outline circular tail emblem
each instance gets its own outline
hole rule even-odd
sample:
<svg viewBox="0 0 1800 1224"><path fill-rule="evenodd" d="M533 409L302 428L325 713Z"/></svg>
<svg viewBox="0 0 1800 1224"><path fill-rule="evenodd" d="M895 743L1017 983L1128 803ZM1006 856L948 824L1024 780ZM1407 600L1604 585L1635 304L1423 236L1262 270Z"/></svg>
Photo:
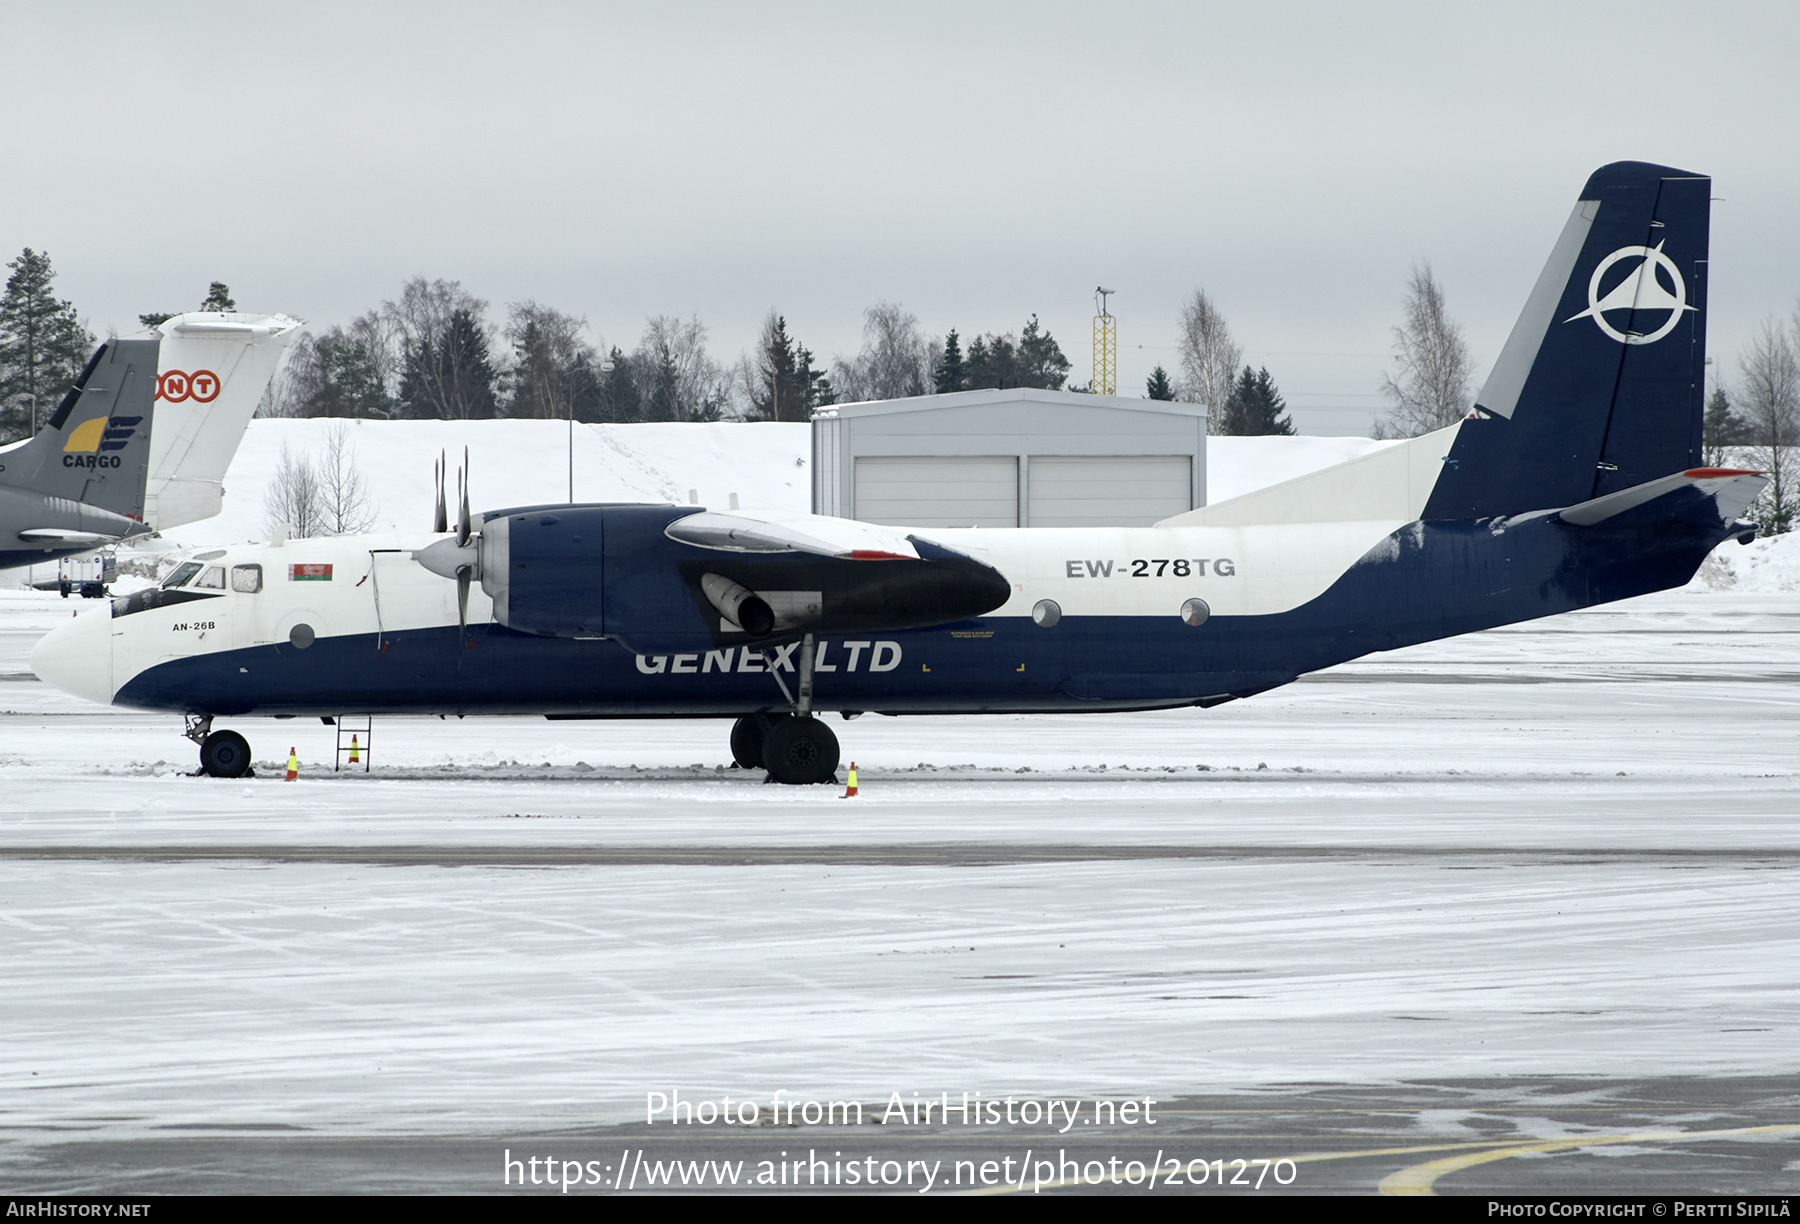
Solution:
<svg viewBox="0 0 1800 1224"><path fill-rule="evenodd" d="M1615 250L1599 263L1592 275L1588 289L1589 309L1570 317L1565 323L1590 316L1604 334L1624 344L1649 344L1661 339L1672 331L1683 312L1697 309L1686 303L1684 281L1674 261L1664 254L1660 242L1656 247L1630 246ZM1659 328L1647 334L1622 332L1607 321L1606 314L1612 311L1653 311L1668 310L1668 317ZM1604 276L1615 263L1633 257L1639 259L1638 265L1602 297L1599 290ZM1669 283L1666 287L1658 271L1664 272Z"/></svg>

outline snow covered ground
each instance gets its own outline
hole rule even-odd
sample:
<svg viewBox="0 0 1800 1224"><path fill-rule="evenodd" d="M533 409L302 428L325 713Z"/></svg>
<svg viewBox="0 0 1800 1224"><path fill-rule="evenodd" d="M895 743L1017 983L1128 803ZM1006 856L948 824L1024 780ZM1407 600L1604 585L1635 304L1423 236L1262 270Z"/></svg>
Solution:
<svg viewBox="0 0 1800 1224"><path fill-rule="evenodd" d="M1767 1074L1800 1072L1800 802L1800 618L1792 595L1699 588L1373 658L1218 710L1060 718L864 719L834 725L860 767L863 796L765 786L726 765L725 722L551 723L527 719L376 721L375 773L331 776L332 731L316 723L245 720L261 776L235 783L189 777L194 753L171 719L92 708L21 676L29 643L70 606L43 594L0 595L0 873L0 977L5 981L0 1120L20 1134L140 1135L168 1127L298 1126L339 1133L531 1130L629 1117L651 1089L706 1095L791 1092L883 1099L893 1090L1169 1094L1277 1083L1515 1074ZM278 780L290 743L303 760L301 782ZM1787 566L1778 543L1751 576Z"/></svg>

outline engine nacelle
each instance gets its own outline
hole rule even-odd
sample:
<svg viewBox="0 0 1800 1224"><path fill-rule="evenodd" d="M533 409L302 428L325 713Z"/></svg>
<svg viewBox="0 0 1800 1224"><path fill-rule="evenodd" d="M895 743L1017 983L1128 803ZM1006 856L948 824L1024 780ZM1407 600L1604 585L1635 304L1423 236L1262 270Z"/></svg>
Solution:
<svg viewBox="0 0 1800 1224"><path fill-rule="evenodd" d="M604 508L587 506L505 512L486 517L479 530L480 585L493 602L495 620L508 628L533 634L568 637L597 637L605 634L604 575Z"/></svg>
<svg viewBox="0 0 1800 1224"><path fill-rule="evenodd" d="M807 633L873 632L941 624L981 615L1006 602L1011 588L1003 577L980 561L917 540L918 557L883 554L872 560L792 551L750 551L698 545L670 537L669 524L702 511L684 506L590 505L523 508L487 514L471 547L479 555L475 575L493 603L494 619L511 630L548 636L613 638L637 652L651 653L706 637L718 644L778 645Z"/></svg>

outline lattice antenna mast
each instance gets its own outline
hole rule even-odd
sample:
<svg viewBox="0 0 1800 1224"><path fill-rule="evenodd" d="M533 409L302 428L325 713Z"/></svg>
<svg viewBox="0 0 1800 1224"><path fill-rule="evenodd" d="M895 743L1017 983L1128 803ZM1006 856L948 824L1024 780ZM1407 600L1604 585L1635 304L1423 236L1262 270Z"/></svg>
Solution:
<svg viewBox="0 0 1800 1224"><path fill-rule="evenodd" d="M1117 395L1116 356L1116 317L1111 315L1105 299L1116 291L1100 287L1095 290L1097 310L1093 323L1093 393L1111 396Z"/></svg>

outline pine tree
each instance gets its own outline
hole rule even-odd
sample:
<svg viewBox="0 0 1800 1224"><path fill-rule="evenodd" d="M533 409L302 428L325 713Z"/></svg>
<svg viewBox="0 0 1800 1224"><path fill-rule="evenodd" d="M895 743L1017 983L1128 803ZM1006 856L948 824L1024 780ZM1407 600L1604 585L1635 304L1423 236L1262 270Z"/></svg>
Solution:
<svg viewBox="0 0 1800 1224"><path fill-rule="evenodd" d="M490 419L496 415L495 372L489 354L487 334L470 309L460 307L454 310L444 328L437 334L407 345L400 389L402 415L415 418Z"/></svg>
<svg viewBox="0 0 1800 1224"><path fill-rule="evenodd" d="M602 373L598 394L597 420L613 423L633 422L642 419L642 405L630 358L614 345L606 359L614 368Z"/></svg>
<svg viewBox="0 0 1800 1224"><path fill-rule="evenodd" d="M174 312L153 312L144 314L138 316L141 325L146 329L157 329L161 324L174 317Z"/></svg>
<svg viewBox="0 0 1800 1224"><path fill-rule="evenodd" d="M965 373L962 349L957 331L953 328L948 334L944 343L943 356L934 372L935 391L940 394L959 392L965 389Z"/></svg>
<svg viewBox="0 0 1800 1224"><path fill-rule="evenodd" d="M1022 330L1018 347L1017 386L1047 389L1061 389L1067 380L1070 364L1049 331L1041 328L1037 316L1033 314Z"/></svg>
<svg viewBox="0 0 1800 1224"><path fill-rule="evenodd" d="M1174 388L1165 369L1158 364L1154 369L1146 384L1146 397L1152 400L1165 401L1173 401L1176 397Z"/></svg>
<svg viewBox="0 0 1800 1224"><path fill-rule="evenodd" d="M228 286L222 282L212 281L209 290L199 309L204 312L231 312L236 310L236 302L232 299Z"/></svg>
<svg viewBox="0 0 1800 1224"><path fill-rule="evenodd" d="M799 422L808 420L813 408L837 401L825 370L813 368L813 352L789 337L784 318L771 311L766 320L755 362L746 376L754 418L763 420Z"/></svg>
<svg viewBox="0 0 1800 1224"><path fill-rule="evenodd" d="M1254 373L1246 364L1241 373L1224 410L1224 433L1236 436L1293 435L1295 431L1290 419L1285 415L1286 406L1266 368Z"/></svg>
<svg viewBox="0 0 1800 1224"><path fill-rule="evenodd" d="M978 335L969 343L964 369L964 389L987 389L999 385L994 373L994 365L986 337Z"/></svg>
<svg viewBox="0 0 1800 1224"><path fill-rule="evenodd" d="M72 304L53 297L54 272L48 255L27 248L6 266L13 270L0 301L0 443L36 433L78 376L97 342L80 321Z"/></svg>
<svg viewBox="0 0 1800 1224"><path fill-rule="evenodd" d="M989 334L971 341L965 365L968 389L1007 389L1021 386L1019 351L1011 333L997 335Z"/></svg>

